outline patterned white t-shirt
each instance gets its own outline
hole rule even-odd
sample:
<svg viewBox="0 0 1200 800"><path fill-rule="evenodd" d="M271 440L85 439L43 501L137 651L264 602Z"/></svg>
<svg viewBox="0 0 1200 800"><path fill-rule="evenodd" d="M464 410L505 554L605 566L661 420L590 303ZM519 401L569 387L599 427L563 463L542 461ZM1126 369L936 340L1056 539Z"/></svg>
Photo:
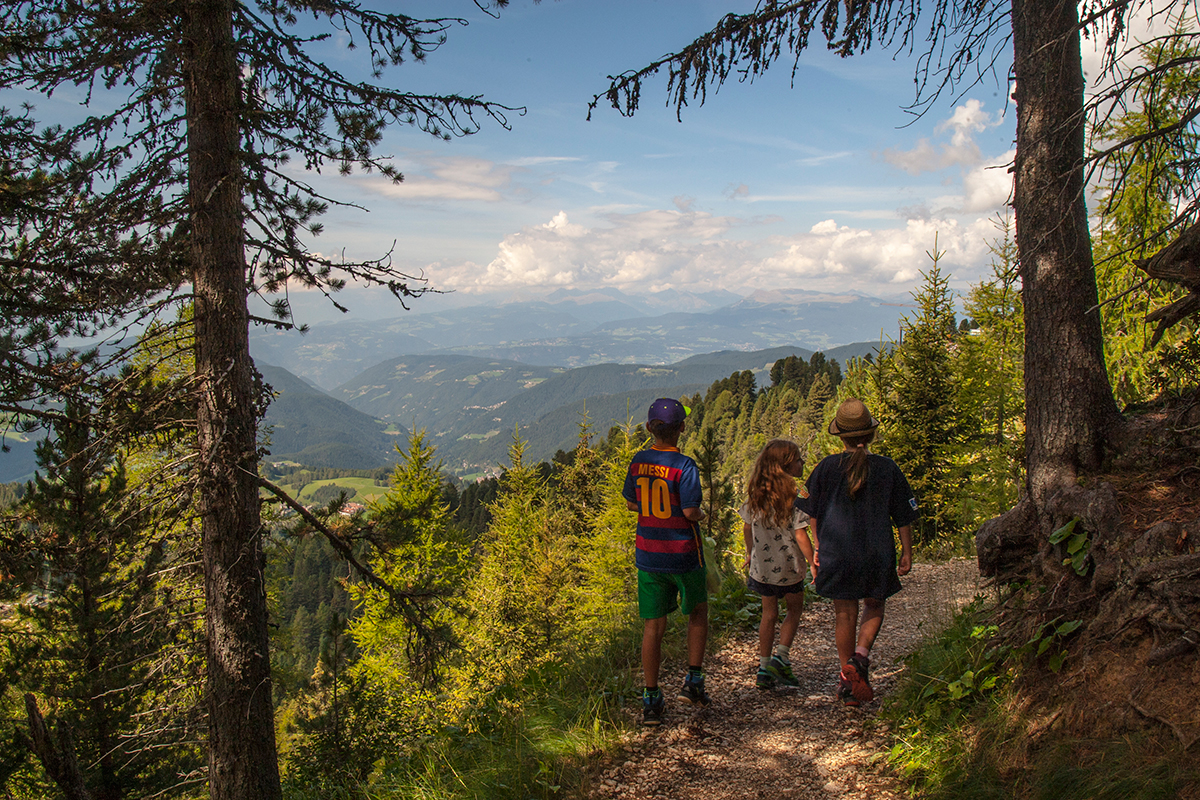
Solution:
<svg viewBox="0 0 1200 800"><path fill-rule="evenodd" d="M808 515L794 506L788 529L774 527L751 517L749 506L744 503L738 512L743 521L751 525L752 539L752 550L750 555L749 576L760 583L781 586L793 585L804 580L809 573L808 565L796 542L794 530L808 526Z"/></svg>

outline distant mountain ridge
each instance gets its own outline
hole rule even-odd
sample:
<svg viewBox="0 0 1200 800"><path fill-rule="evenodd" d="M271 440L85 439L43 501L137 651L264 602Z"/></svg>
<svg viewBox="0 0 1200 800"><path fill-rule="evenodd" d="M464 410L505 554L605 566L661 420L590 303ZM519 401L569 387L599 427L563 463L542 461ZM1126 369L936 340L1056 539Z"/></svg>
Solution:
<svg viewBox="0 0 1200 800"><path fill-rule="evenodd" d="M513 361L448 354L401 356L376 365L334 390L331 394L356 409L383 420L398 422L436 435L463 426L466 421L498 407L510 399L553 377L561 368L537 367Z"/></svg>
<svg viewBox="0 0 1200 800"><path fill-rule="evenodd" d="M460 475L505 463L514 430L527 440L529 459L543 460L574 446L585 410L596 434L632 419L639 423L649 402L660 396L679 397L705 391L714 381L747 369L756 373L760 386L769 383L767 373L776 360L792 355L810 358L811 349L790 345L752 351L723 350L693 355L669 365L602 364L571 369L533 366L517 361L452 354L399 357L374 366L329 394L287 370L259 360L257 367L276 393L260 428L269 441L269 461L288 460L315 467L372 468L396 462L395 445L406 446L409 425L426 429L438 449L438 457ZM13 442L13 452L0 455L0 481L21 479L31 474L33 442ZM862 342L823 351L844 365L849 358L873 352L879 343Z"/></svg>
<svg viewBox="0 0 1200 800"><path fill-rule="evenodd" d="M463 470L503 462L514 431L528 439L528 457L540 460L573 446L584 407L598 433L633 416L638 422L645 408L656 396L678 397L707 389L713 382L745 369L755 372L761 385L770 382L767 373L778 359L793 355L808 359L814 352L806 348L786 346L748 352L727 350L693 356L671 365L602 364L571 369L536 367L514 361L447 354L405 356L376 365L331 393L365 414L427 431L445 461ZM858 343L827 351L826 356L840 361L872 352L878 344Z"/></svg>
<svg viewBox="0 0 1200 800"><path fill-rule="evenodd" d="M546 367L577 367L608 363L654 365L672 364L693 355L723 350L749 351L795 345L815 351L896 334L900 307L854 293L836 294L787 289L760 291L744 298L728 292L633 296L614 289L586 290L560 289L550 292L523 292L495 304L461 307L370 321L351 320L317 324L304 336L294 331L256 330L251 337L254 357L285 368L327 389L338 387L377 364L404 355L452 354L504 360Z"/></svg>

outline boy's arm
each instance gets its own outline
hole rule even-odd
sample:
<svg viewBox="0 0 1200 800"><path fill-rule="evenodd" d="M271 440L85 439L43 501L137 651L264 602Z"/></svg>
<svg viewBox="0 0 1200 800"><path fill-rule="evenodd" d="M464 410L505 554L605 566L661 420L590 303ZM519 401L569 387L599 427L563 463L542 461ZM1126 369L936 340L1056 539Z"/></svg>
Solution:
<svg viewBox="0 0 1200 800"><path fill-rule="evenodd" d="M906 575L911 570L912 562L912 553L911 524L899 527L898 531L902 546L902 550L897 571L898 575Z"/></svg>
<svg viewBox="0 0 1200 800"><path fill-rule="evenodd" d="M637 494L633 477L631 472L627 472L623 485L622 492L622 496L626 501L628 509L632 511L638 511Z"/></svg>
<svg viewBox="0 0 1200 800"><path fill-rule="evenodd" d="M808 520L812 546L812 558L811 563L813 567L819 567L819 551L818 528L818 519L810 516Z"/></svg>
<svg viewBox="0 0 1200 800"><path fill-rule="evenodd" d="M694 461L689 458L681 471L681 475L679 487L681 511L684 517L691 522L699 522L705 518L705 513L700 507L702 501L701 485L699 471ZM692 507L683 507L684 503L688 504Z"/></svg>

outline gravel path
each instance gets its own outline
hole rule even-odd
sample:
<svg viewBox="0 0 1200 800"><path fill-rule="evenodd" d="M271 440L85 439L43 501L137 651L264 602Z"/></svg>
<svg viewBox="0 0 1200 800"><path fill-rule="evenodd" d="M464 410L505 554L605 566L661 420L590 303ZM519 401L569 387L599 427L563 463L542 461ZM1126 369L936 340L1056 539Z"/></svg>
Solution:
<svg viewBox="0 0 1200 800"><path fill-rule="evenodd" d="M818 602L806 607L792 652L792 667L800 682L799 688L766 692L756 689L757 635L751 632L735 634L706 664L707 689L714 702L709 708L695 711L676 702L669 691L666 723L658 730L635 729L620 755L606 762L582 795L590 800L635 799L723 800L737 798L826 798L888 800L906 796L896 780L884 767L887 733L883 722L875 720L881 697L892 691L902 660L928 634L942 629L956 609L981 590L974 560L960 559L940 564L917 564L903 580L905 589L889 601L884 626L872 654L872 683L877 699L861 709L844 708L835 698L837 659L833 641L832 603ZM680 664L664 664L664 691L674 688L684 669Z"/></svg>

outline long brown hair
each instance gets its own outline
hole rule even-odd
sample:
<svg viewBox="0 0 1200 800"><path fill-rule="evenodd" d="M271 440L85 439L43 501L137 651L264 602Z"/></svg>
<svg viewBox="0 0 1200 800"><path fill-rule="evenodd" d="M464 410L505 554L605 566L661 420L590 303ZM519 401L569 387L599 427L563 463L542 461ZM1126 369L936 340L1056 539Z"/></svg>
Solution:
<svg viewBox="0 0 1200 800"><path fill-rule="evenodd" d="M853 498L865 485L869 472L869 465L867 445L875 439L875 431L871 430L870 432L856 436L845 436L841 437L845 446L852 448L849 458L845 460L843 466L847 482L848 495Z"/></svg>
<svg viewBox="0 0 1200 800"><path fill-rule="evenodd" d="M789 440L775 439L768 442L757 459L748 484L748 506L752 517L774 527L784 528L789 524L796 494L795 478L786 471L787 465L801 459L800 448Z"/></svg>

